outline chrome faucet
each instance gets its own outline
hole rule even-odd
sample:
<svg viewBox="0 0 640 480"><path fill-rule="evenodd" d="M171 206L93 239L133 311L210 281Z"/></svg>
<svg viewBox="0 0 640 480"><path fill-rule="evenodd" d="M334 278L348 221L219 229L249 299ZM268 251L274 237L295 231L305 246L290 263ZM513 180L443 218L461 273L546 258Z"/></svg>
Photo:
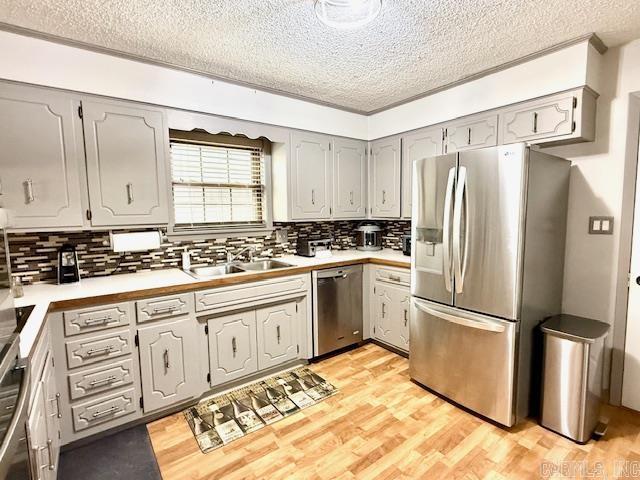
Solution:
<svg viewBox="0 0 640 480"><path fill-rule="evenodd" d="M253 256L255 252L255 248L251 246L249 246L244 248L234 255L229 252L227 252L227 263L232 263L236 261L240 256L246 252L249 252L248 259L249 257L249 261L253 261Z"/></svg>

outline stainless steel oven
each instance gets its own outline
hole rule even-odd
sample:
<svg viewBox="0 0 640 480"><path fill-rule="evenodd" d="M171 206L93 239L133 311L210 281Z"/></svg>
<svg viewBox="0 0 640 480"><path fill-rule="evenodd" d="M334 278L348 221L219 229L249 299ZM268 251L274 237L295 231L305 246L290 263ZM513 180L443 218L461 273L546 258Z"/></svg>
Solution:
<svg viewBox="0 0 640 480"><path fill-rule="evenodd" d="M30 478L29 453L26 431L26 422L30 382L27 361L19 358L19 337L11 287L11 277L6 230L8 225L8 212L0 207L0 480L25 480Z"/></svg>

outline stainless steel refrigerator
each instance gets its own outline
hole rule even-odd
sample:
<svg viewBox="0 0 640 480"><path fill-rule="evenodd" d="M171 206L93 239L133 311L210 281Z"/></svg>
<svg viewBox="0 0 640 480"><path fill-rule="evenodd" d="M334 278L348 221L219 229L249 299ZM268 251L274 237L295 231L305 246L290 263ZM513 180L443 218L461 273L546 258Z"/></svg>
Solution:
<svg viewBox="0 0 640 480"><path fill-rule="evenodd" d="M563 159L532 150L524 144L512 144L416 160L414 164L413 189L411 280L412 298L410 332L410 376L417 382L465 407L506 426L515 424L517 419L527 415L537 394L535 385L540 368L536 344L536 328L543 319L561 311L563 271L570 162Z"/></svg>

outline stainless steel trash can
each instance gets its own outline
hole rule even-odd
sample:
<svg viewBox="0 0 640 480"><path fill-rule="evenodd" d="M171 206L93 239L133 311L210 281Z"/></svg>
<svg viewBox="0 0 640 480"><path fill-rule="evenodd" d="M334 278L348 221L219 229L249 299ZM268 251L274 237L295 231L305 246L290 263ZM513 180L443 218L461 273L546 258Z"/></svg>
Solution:
<svg viewBox="0 0 640 480"><path fill-rule="evenodd" d="M609 325L592 319L563 314L549 318L541 327L544 334L544 353L542 395L542 410L541 425L580 443L586 443L591 437L598 423L601 403L604 341L609 330Z"/></svg>

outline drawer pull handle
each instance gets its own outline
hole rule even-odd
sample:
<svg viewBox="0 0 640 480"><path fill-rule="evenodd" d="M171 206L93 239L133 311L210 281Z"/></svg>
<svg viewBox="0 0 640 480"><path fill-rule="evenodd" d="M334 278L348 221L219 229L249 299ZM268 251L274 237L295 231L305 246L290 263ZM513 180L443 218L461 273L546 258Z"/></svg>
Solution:
<svg viewBox="0 0 640 480"><path fill-rule="evenodd" d="M163 355L164 363L165 373L169 370L170 366L169 357L169 353L168 349L165 349Z"/></svg>
<svg viewBox="0 0 640 480"><path fill-rule="evenodd" d="M277 339L277 343L280 344L281 338L281 334L280 325L277 325L276 327Z"/></svg>
<svg viewBox="0 0 640 480"><path fill-rule="evenodd" d="M178 309L178 307L174 305L172 306L156 308L153 308L152 314L155 315L159 314L172 313Z"/></svg>
<svg viewBox="0 0 640 480"><path fill-rule="evenodd" d="M236 337L232 337L231 343L232 345L232 353L234 358L236 357L237 349Z"/></svg>
<svg viewBox="0 0 640 480"><path fill-rule="evenodd" d="M133 189L133 184L131 183L127 183L126 187L127 191L127 198L128 204L132 204L134 200Z"/></svg>
<svg viewBox="0 0 640 480"><path fill-rule="evenodd" d="M85 326L91 326L100 325L108 323L111 319L111 317L109 316L103 316L105 317L93 318L89 318L85 320Z"/></svg>
<svg viewBox="0 0 640 480"><path fill-rule="evenodd" d="M311 201L312 205L315 205L315 191L313 188L311 191Z"/></svg>
<svg viewBox="0 0 640 480"><path fill-rule="evenodd" d="M56 393L55 398L56 406L57 418L62 418L60 402L60 393Z"/></svg>
<svg viewBox="0 0 640 480"><path fill-rule="evenodd" d="M382 204L385 204L386 202L386 190L382 190Z"/></svg>
<svg viewBox="0 0 640 480"><path fill-rule="evenodd" d="M386 312L386 305L383 301L382 306L382 316L384 319Z"/></svg>
<svg viewBox="0 0 640 480"><path fill-rule="evenodd" d="M117 378L114 374L109 376L101 379L96 379L89 382L89 387L92 388L97 388L97 387L105 385L110 384L117 380Z"/></svg>
<svg viewBox="0 0 640 480"><path fill-rule="evenodd" d="M468 145L471 145L471 130L472 130L469 126L468 131Z"/></svg>
<svg viewBox="0 0 640 480"><path fill-rule="evenodd" d="M536 112L534 112L533 117L533 133L537 133L538 131L538 113Z"/></svg>
<svg viewBox="0 0 640 480"><path fill-rule="evenodd" d="M33 187L33 183L32 179L28 179L24 182L26 193L26 203L29 204L34 202L35 200L35 196Z"/></svg>
<svg viewBox="0 0 640 480"><path fill-rule="evenodd" d="M123 411L123 408L117 406L113 406L105 410L99 411L94 412L92 416L95 419L110 415Z"/></svg>
<svg viewBox="0 0 640 480"><path fill-rule="evenodd" d="M404 325L406 328L408 321L408 313L406 309L404 311Z"/></svg>
<svg viewBox="0 0 640 480"><path fill-rule="evenodd" d="M400 282L401 280L400 276L393 275L389 275L389 280L396 282Z"/></svg>
<svg viewBox="0 0 640 480"><path fill-rule="evenodd" d="M99 348L91 349L87 350L86 355L87 356L91 356L110 353L114 348L112 345L107 345L107 346Z"/></svg>
<svg viewBox="0 0 640 480"><path fill-rule="evenodd" d="M354 192L352 191L350 191L350 204L353 205L354 205Z"/></svg>
<svg viewBox="0 0 640 480"><path fill-rule="evenodd" d="M47 448L49 461L48 468L50 470L55 470L56 467L55 464L53 453L53 449L52 440L48 438L47 443Z"/></svg>

